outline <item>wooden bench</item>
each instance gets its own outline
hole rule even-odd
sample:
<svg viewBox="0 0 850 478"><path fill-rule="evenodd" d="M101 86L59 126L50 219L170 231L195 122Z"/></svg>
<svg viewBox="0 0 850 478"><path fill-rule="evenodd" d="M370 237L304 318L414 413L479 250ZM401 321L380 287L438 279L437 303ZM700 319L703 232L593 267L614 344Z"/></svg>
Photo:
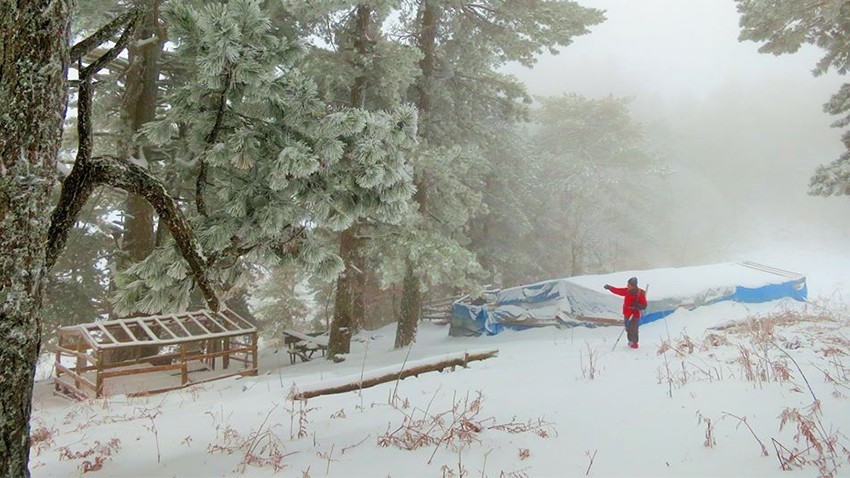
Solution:
<svg viewBox="0 0 850 478"><path fill-rule="evenodd" d="M310 361L317 352L324 357L328 346L328 336L321 334L307 334L291 330L283 331L285 344L292 364L296 363L296 359L300 358L302 362Z"/></svg>

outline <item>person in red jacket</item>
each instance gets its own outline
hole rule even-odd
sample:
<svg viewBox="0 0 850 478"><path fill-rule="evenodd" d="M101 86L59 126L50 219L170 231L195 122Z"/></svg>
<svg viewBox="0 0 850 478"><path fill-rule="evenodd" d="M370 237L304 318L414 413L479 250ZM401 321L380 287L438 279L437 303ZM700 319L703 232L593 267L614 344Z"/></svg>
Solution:
<svg viewBox="0 0 850 478"><path fill-rule="evenodd" d="M604 288L617 295L624 297L623 309L624 323L627 333L627 339L631 348L638 348L638 331L641 317L641 313L647 306L645 291L638 287L638 281L636 277L628 278L627 288L619 288L606 284Z"/></svg>

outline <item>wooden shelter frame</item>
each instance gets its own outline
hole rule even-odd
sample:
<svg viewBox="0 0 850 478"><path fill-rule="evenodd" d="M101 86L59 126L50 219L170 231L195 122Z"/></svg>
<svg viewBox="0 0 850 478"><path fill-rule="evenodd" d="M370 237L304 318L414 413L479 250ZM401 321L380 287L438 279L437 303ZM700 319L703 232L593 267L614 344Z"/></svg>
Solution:
<svg viewBox="0 0 850 478"><path fill-rule="evenodd" d="M237 375L245 376L258 374L257 351L257 328L229 308L218 312L206 310L103 321L58 328L53 379L55 390L80 400L104 397L107 380L128 376L165 372L175 375L179 371L180 381L163 387L145 388L126 394L132 396L162 392ZM189 374L196 371L213 372L198 380L191 380ZM242 366L237 370L230 369L231 361L239 362ZM190 370L189 363L200 366L199 370ZM217 361L221 358L221 370L216 372Z"/></svg>

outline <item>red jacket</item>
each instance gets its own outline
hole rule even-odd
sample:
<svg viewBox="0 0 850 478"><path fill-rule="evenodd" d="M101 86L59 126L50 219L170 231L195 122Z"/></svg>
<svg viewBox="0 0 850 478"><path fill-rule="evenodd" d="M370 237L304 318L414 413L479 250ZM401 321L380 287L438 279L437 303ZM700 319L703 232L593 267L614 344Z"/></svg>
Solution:
<svg viewBox="0 0 850 478"><path fill-rule="evenodd" d="M633 292L626 288L620 288L611 286L608 290L617 295L624 297L623 312L624 317L631 318L641 318L641 310L646 308L647 304L645 293L645 290L638 288ZM640 308L635 307L640 305Z"/></svg>

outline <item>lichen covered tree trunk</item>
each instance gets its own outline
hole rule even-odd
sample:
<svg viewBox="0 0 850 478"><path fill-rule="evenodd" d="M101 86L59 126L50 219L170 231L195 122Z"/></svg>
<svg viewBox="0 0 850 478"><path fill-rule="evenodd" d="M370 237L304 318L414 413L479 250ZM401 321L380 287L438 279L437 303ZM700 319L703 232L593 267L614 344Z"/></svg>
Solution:
<svg viewBox="0 0 850 478"><path fill-rule="evenodd" d="M408 260L407 269L403 284L403 294L401 298L400 313L394 346L396 349L410 345L415 340L419 322L422 300L422 295L420 290L419 279L413 268L412 262Z"/></svg>
<svg viewBox="0 0 850 478"><path fill-rule="evenodd" d="M360 289L362 282L362 271L358 267L363 265L359 259L359 251L356 225L340 233L340 256L346 264L346 269L338 278L334 306L334 314L330 332L327 357L331 360L337 360L339 354L347 354L350 350L351 335L362 322L364 314L363 298Z"/></svg>
<svg viewBox="0 0 850 478"><path fill-rule="evenodd" d="M46 250L50 209L49 197L55 181L57 155L61 140L62 124L66 107L70 0L31 0L24 2L3 2L0 8L0 157L0 342L0 476L19 477L28 476L29 440L29 425L34 374L40 347L41 328L40 313L43 287L46 274Z"/></svg>

